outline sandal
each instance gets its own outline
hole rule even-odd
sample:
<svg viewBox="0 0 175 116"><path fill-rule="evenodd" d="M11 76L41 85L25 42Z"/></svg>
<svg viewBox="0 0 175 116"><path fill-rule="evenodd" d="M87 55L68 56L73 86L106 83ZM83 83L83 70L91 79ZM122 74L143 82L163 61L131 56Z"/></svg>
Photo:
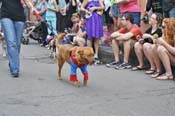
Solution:
<svg viewBox="0 0 175 116"><path fill-rule="evenodd" d="M137 66L135 68L134 66L131 70L133 71L142 70L145 68Z"/></svg>
<svg viewBox="0 0 175 116"><path fill-rule="evenodd" d="M155 79L158 80L173 80L173 75L168 75L170 76L164 75L160 75L162 76L159 76Z"/></svg>
<svg viewBox="0 0 175 116"><path fill-rule="evenodd" d="M156 71L154 69L150 69L146 71L145 74L152 74Z"/></svg>
<svg viewBox="0 0 175 116"><path fill-rule="evenodd" d="M153 78L155 78L161 75L161 73L159 72L155 72L150 76Z"/></svg>

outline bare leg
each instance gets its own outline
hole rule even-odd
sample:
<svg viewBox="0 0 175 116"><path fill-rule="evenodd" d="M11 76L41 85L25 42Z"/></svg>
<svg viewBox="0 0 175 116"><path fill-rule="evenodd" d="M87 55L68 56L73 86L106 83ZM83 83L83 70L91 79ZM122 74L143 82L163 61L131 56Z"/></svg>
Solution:
<svg viewBox="0 0 175 116"><path fill-rule="evenodd" d="M158 80L172 80L173 78L171 66L170 62L171 63L175 63L175 59L174 61L175 56L174 56L168 52L168 50L162 46L159 46L157 50L158 52L158 54L164 66L166 71L165 74L161 75L156 78Z"/></svg>
<svg viewBox="0 0 175 116"><path fill-rule="evenodd" d="M89 39L87 42L87 46L90 47L92 47L92 39Z"/></svg>
<svg viewBox="0 0 175 116"><path fill-rule="evenodd" d="M83 47L85 44L85 42L84 38L77 36L75 36L73 40L73 43L78 44L78 46Z"/></svg>
<svg viewBox="0 0 175 116"><path fill-rule="evenodd" d="M167 48L166 50L163 46L159 46L157 50L158 50L158 53L159 57L161 60L164 66L166 71L166 75L168 76L172 75L172 73L170 61L170 56L169 58L170 55L168 51L167 52Z"/></svg>
<svg viewBox="0 0 175 116"><path fill-rule="evenodd" d="M77 41L77 42L79 46L83 47L85 44L85 42L84 38L80 38L82 39Z"/></svg>
<svg viewBox="0 0 175 116"><path fill-rule="evenodd" d="M146 43L143 45L143 50L145 55L149 62L151 67L150 66L150 70L155 70L155 66L152 55L153 54L151 48L152 50L152 44Z"/></svg>
<svg viewBox="0 0 175 116"><path fill-rule="evenodd" d="M119 60L119 41L118 41L114 39L112 41L112 47L115 58L115 61L118 62Z"/></svg>
<svg viewBox="0 0 175 116"><path fill-rule="evenodd" d="M130 42L130 40L126 41L124 41L124 62L127 63L128 63L129 58L130 54L131 47Z"/></svg>
<svg viewBox="0 0 175 116"><path fill-rule="evenodd" d="M157 48L158 46L157 45L153 45L152 48L152 52L153 50L152 54L153 60L155 64L156 68L156 72L161 72L162 70L161 64L158 54Z"/></svg>
<svg viewBox="0 0 175 116"><path fill-rule="evenodd" d="M112 31L117 31L118 29L118 18L117 17L113 17L114 26L114 30Z"/></svg>
<svg viewBox="0 0 175 116"><path fill-rule="evenodd" d="M95 53L95 57L98 58L98 54L99 46L99 39L95 39L94 43Z"/></svg>
<svg viewBox="0 0 175 116"><path fill-rule="evenodd" d="M144 55L143 50L143 45L138 42L136 42L134 46L135 52L138 59L139 63L138 67L142 67L141 68L144 66L143 59Z"/></svg>

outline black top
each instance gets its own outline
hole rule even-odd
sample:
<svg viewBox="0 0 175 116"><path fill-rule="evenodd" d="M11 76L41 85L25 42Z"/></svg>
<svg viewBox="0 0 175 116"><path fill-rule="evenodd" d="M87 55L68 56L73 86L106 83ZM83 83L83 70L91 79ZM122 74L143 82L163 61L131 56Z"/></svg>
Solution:
<svg viewBox="0 0 175 116"><path fill-rule="evenodd" d="M162 30L159 28L157 28L157 30L153 32L152 31L152 27L151 27L147 29L145 33L152 35L157 34L159 38L160 37L162 36ZM153 40L150 38L144 38L144 42L147 42L153 44Z"/></svg>
<svg viewBox="0 0 175 116"><path fill-rule="evenodd" d="M152 33L152 27L151 27L147 29L145 33L152 35L157 34L158 34L158 37L161 37L162 35L162 30L160 28L156 28L158 29Z"/></svg>
<svg viewBox="0 0 175 116"><path fill-rule="evenodd" d="M148 11L152 8L153 13L154 12L163 14L163 0L147 0L146 9L146 11Z"/></svg>
<svg viewBox="0 0 175 116"><path fill-rule="evenodd" d="M68 5L68 9L66 13L69 15L73 15L71 14L76 13L77 7L78 6L73 6L72 4L72 0L65 0L67 5ZM75 0L75 1L76 1L77 0ZM77 4L77 3L76 2L76 4Z"/></svg>
<svg viewBox="0 0 175 116"><path fill-rule="evenodd" d="M25 21L24 9L21 3L21 0L0 0L1 3L2 1L1 14L1 18L9 18L15 21Z"/></svg>

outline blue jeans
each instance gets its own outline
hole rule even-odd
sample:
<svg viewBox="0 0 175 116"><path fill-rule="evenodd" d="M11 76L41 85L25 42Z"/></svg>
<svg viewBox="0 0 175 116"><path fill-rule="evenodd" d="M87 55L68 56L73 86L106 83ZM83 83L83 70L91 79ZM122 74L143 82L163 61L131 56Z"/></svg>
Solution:
<svg viewBox="0 0 175 116"><path fill-rule="evenodd" d="M134 19L133 24L135 24L139 26L140 26L140 21L141 13L139 12L129 12L133 17ZM127 13L126 11L125 13Z"/></svg>
<svg viewBox="0 0 175 116"><path fill-rule="evenodd" d="M138 25L139 27L140 25L140 21L141 13L139 12L131 12L132 16L133 14L134 22L133 23Z"/></svg>
<svg viewBox="0 0 175 116"><path fill-rule="evenodd" d="M169 12L169 17L175 17L175 8L172 8Z"/></svg>
<svg viewBox="0 0 175 116"><path fill-rule="evenodd" d="M9 61L9 65L10 71L12 74L17 73L19 72L20 60L20 53L21 41L24 28L24 22L20 21L14 21L8 18L2 18L1 21L2 25L2 29L4 33L7 47L8 57Z"/></svg>

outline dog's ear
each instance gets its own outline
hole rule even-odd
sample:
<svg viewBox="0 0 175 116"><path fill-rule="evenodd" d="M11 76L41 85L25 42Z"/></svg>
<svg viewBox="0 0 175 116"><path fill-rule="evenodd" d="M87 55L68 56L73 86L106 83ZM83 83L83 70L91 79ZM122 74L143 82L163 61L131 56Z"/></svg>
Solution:
<svg viewBox="0 0 175 116"><path fill-rule="evenodd" d="M77 52L78 54L83 55L84 53L83 49L79 49Z"/></svg>

